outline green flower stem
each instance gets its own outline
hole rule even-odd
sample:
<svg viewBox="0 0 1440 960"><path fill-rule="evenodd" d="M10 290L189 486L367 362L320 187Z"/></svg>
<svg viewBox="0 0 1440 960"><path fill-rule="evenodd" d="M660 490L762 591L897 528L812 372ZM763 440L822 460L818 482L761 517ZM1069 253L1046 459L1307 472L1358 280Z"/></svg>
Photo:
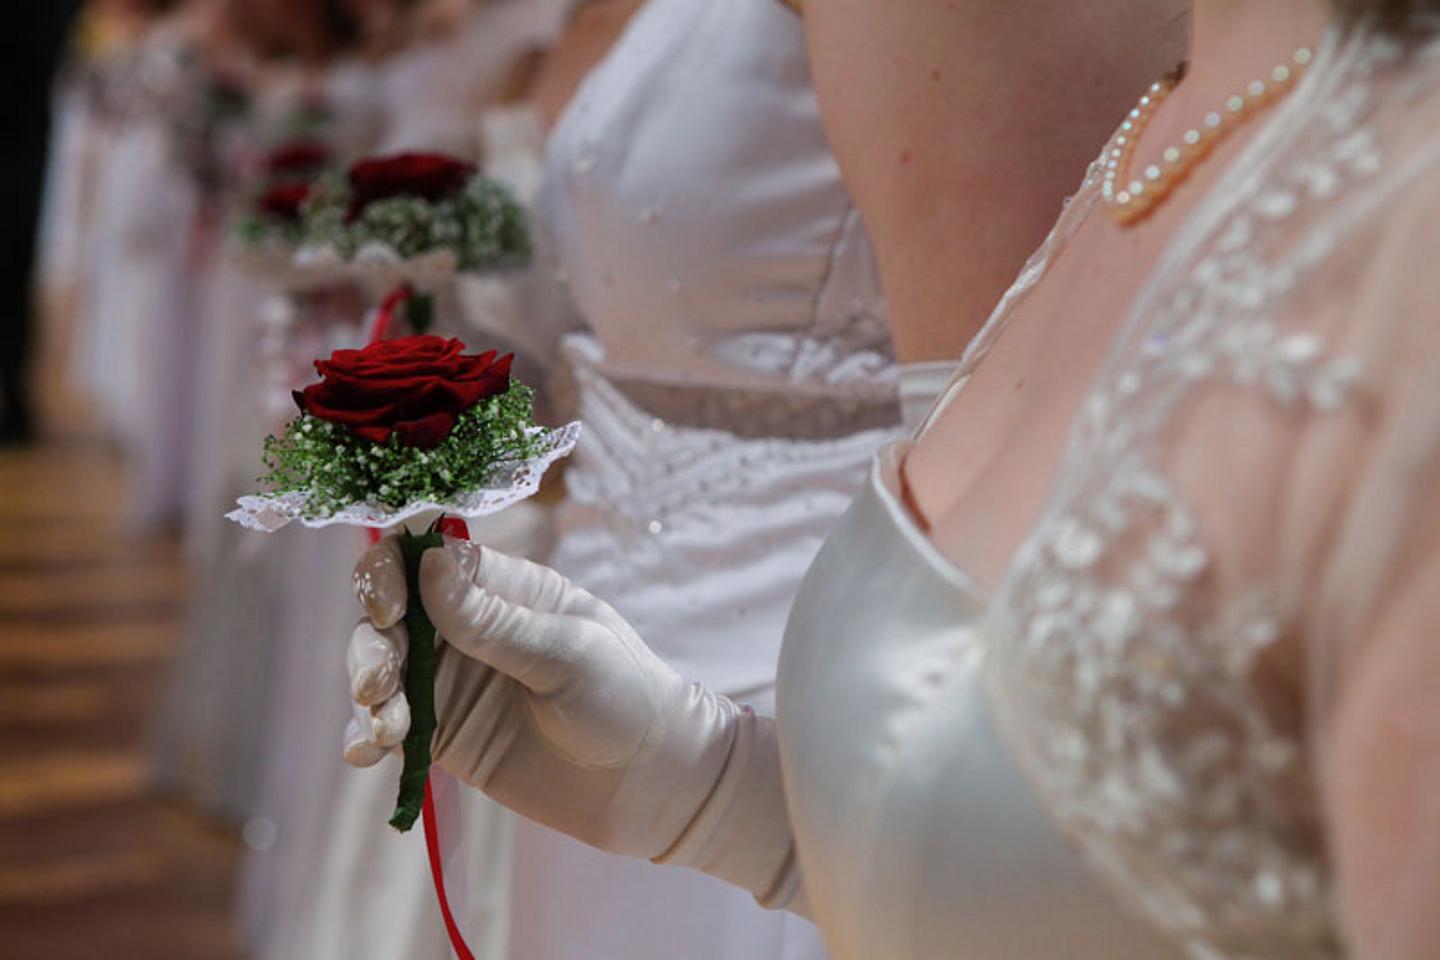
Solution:
<svg viewBox="0 0 1440 960"><path fill-rule="evenodd" d="M418 335L428 333L433 326L435 313L434 294L416 292L410 298L407 304L407 320L413 332Z"/></svg>
<svg viewBox="0 0 1440 960"><path fill-rule="evenodd" d="M410 830L421 815L432 758L432 742L437 726L434 692L437 664L436 631L425 610L420 596L418 579L421 559L426 551L444 546L442 534L432 531L422 535L403 532L400 540L406 568L408 592L408 605L405 621L409 639L409 648L404 684L411 715L410 729L404 743L404 762L396 808L389 824L402 833Z"/></svg>

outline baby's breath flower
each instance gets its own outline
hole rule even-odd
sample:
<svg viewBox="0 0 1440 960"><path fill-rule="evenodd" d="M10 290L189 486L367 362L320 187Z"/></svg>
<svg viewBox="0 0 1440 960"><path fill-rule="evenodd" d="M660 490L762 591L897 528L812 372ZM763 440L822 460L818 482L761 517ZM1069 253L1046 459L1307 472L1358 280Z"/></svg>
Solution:
<svg viewBox="0 0 1440 960"><path fill-rule="evenodd" d="M406 259L442 250L455 252L460 270L477 271L526 261L531 253L530 241L522 210L506 188L482 176L474 177L462 192L433 203L417 197L401 196L377 200L367 205L352 222L347 216L352 192L345 176L335 173L321 180L303 209L305 243L331 247L348 259L369 242L385 243Z"/></svg>
<svg viewBox="0 0 1440 960"><path fill-rule="evenodd" d="M380 445L356 439L344 428L305 414L290 423L281 436L266 439L263 458L269 472L260 480L274 494L300 492L308 497L304 514L307 519L325 518L355 503L374 502L398 509L415 500L443 500L486 486L499 466L528 459L538 454L542 443L533 433L533 390L514 380L508 391L485 400L459 417L450 435L437 447L428 451L402 445L397 436Z"/></svg>

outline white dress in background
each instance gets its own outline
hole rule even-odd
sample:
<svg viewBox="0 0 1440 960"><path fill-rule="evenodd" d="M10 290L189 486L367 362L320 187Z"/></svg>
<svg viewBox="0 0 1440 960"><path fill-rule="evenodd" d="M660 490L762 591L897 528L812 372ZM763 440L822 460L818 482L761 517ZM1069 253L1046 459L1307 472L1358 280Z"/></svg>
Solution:
<svg viewBox="0 0 1440 960"><path fill-rule="evenodd" d="M1395 42L1363 32L1330 38L1301 87L1266 120L1247 149L1180 229L1137 301L1078 417L1048 504L993 591L940 555L917 528L897 491L904 443L879 457L868 486L807 577L789 627L779 681L780 738L795 834L809 901L837 960L1111 960L1184 956L1236 960L1316 960L1346 956L1319 781L1339 689L1377 654L1380 621L1417 624L1413 577L1436 569L1440 344L1432 308L1440 299L1432 266L1440 235L1440 44L1422 44L1405 59ZM1020 286L1006 299L961 368L974 370L1047 264L1096 210L1100 178L1093 174ZM1409 896L1407 883L1433 875L1434 811L1428 825L1390 840L1396 885L1346 889L1345 906ZM1267 649L1283 637L1302 640L1295 690L1278 681ZM1419 901L1383 912L1395 943L1435 908ZM1434 738L1435 720L1409 716L1391 722L1420 725Z"/></svg>
<svg viewBox="0 0 1440 960"><path fill-rule="evenodd" d="M63 296L68 305L73 305L85 276L94 202L95 154L100 139L99 118L85 90L81 65L71 64L59 74L51 100L53 121L45 181L45 189L38 243L36 282L41 292Z"/></svg>
<svg viewBox="0 0 1440 960"><path fill-rule="evenodd" d="M376 152L384 153L412 150L446 152L466 157L475 157L481 142L481 117L486 107L495 100L518 55L552 45L560 31L569 0L489 0L479 5L450 35L401 52L385 64L379 78L379 96L387 107L388 123Z"/></svg>
<svg viewBox="0 0 1440 960"><path fill-rule="evenodd" d="M190 420L187 402L193 385L194 327L190 319L197 306L198 273L207 261L207 238L201 233L201 194L177 160L172 137L172 119L158 104L172 95L179 76L173 39L158 35L131 55L133 60L109 82L123 85L124 115L103 124L96 138L89 224L94 235L86 241L91 259L78 293L72 368L75 382L99 414L102 428L119 443L131 467L126 519L140 527L178 522L186 495Z"/></svg>
<svg viewBox="0 0 1440 960"><path fill-rule="evenodd" d="M326 341L297 343L291 330L297 310L277 283L258 273L253 259L237 255L237 240L221 238L226 247L206 276L195 278L200 298L189 319L196 343L192 394L186 402L191 427L184 535L186 554L195 574L183 639L150 734L152 773L158 783L211 813L241 824L256 815L269 732L266 724L280 644L281 543L244 530L223 518L238 496L252 492L262 470L262 443L294 411L290 390L311 371L303 356L281 359L286 348L324 351ZM297 77L271 76L255 95L249 145L259 153L291 137L297 112L316 93L333 117L321 136L341 154L362 149L374 134L375 118L365 72L343 63L316 83Z"/></svg>
<svg viewBox="0 0 1440 960"><path fill-rule="evenodd" d="M768 711L785 618L801 575L859 487L871 455L901 431L895 364L871 248L827 144L812 89L802 20L775 0L650 0L581 89L551 137L546 166L544 229L587 330L565 337L561 350L576 383L585 434L569 466L552 566L616 607L663 657L684 675ZM815 928L800 918L761 910L747 894L694 872L610 856L532 824L518 824L511 960L808 960L825 956Z"/></svg>

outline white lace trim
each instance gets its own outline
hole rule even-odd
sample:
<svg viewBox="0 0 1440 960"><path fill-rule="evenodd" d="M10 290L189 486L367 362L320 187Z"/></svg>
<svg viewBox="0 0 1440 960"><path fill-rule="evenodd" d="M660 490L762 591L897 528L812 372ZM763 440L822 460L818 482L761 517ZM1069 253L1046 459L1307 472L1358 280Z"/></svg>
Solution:
<svg viewBox="0 0 1440 960"><path fill-rule="evenodd" d="M408 258L403 257L395 248L383 242L371 241L359 248L353 258L347 259L333 246L306 244L295 250L291 266L296 277L312 285L351 282L389 289L408 282L421 289L435 289L454 281L459 272L457 255L451 250L438 250Z"/></svg>
<svg viewBox="0 0 1440 960"><path fill-rule="evenodd" d="M580 438L581 424L577 422L553 431L537 428L537 433L545 434L545 446L541 454L524 462L497 465L487 486L441 501L414 501L399 509L370 502L354 504L332 515L321 517L307 517L308 496L302 493L243 497L238 500L238 508L227 514L227 518L249 529L269 533L275 532L297 521L307 528L316 529L339 525L384 529L403 524L421 515L436 513L472 520L494 514L537 494L543 476L552 465L572 452Z"/></svg>

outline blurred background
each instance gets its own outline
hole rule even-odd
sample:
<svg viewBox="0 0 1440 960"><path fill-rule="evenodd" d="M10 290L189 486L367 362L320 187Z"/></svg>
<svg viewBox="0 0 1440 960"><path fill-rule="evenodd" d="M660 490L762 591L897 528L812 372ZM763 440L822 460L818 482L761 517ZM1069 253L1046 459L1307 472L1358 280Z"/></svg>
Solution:
<svg viewBox="0 0 1440 960"><path fill-rule="evenodd" d="M363 342L377 290L293 275L283 239L257 238L252 224L266 191L284 183L299 155L330 171L371 152L436 149L485 164L523 197L537 180L545 95L540 65L575 4L559 0L12 0L0 68L6 78L0 246L0 846L0 955L10 960L116 957L203 959L312 956L286 936L317 880L318 845L343 779L339 742L347 707L338 651L351 621L347 568L359 548L351 531L304 541L245 534L222 521L223 512L258 476L260 440L289 414L288 391L329 348ZM517 308L523 293L490 284L461 299L483 312ZM440 926L428 902L415 922Z"/></svg>

